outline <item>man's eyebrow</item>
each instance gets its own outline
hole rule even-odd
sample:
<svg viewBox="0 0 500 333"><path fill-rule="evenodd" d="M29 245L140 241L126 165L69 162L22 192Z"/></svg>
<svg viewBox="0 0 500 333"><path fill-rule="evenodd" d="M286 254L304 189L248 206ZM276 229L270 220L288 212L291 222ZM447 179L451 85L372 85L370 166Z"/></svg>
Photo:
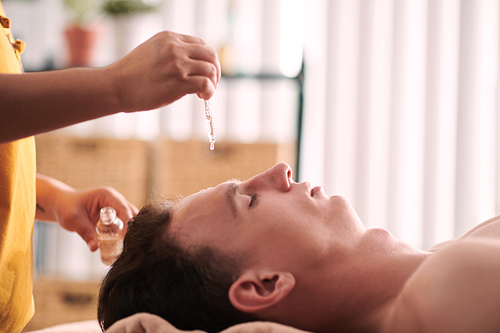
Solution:
<svg viewBox="0 0 500 333"><path fill-rule="evenodd" d="M234 199L239 186L239 182L233 180L233 181L228 182L228 185L226 189L226 201L234 217L237 217L237 212L236 205Z"/></svg>

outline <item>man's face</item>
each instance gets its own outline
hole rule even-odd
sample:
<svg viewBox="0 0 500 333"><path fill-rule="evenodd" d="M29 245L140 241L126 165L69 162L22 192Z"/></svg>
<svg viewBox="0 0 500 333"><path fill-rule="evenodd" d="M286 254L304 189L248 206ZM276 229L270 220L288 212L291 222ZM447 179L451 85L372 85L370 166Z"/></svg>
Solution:
<svg viewBox="0 0 500 333"><path fill-rule="evenodd" d="M344 198L337 196L328 197L320 186L312 188L308 182L296 183L291 179L291 169L286 163L281 163L243 182L229 181L191 195L183 199L174 207L169 232L174 232L179 238L182 245L188 248L207 245L229 254L244 254L249 260L248 265L258 264L278 269L289 269L292 264L296 269L305 268L311 265L320 265L323 259L344 253L355 245L365 229L351 206Z"/></svg>

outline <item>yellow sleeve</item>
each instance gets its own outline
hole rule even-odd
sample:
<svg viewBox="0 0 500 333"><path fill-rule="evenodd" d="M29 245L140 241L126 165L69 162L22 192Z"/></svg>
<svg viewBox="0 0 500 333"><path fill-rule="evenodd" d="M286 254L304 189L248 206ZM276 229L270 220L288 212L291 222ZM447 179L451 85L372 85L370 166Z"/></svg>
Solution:
<svg viewBox="0 0 500 333"><path fill-rule="evenodd" d="M22 330L34 314L34 306L32 294L33 275L32 268L32 236L36 205L36 173L35 146L34 137L20 140L0 145L0 332L18 332ZM24 48L24 43L13 38L10 27L11 21L6 16L0 1L0 73L22 73L22 68L20 56Z"/></svg>

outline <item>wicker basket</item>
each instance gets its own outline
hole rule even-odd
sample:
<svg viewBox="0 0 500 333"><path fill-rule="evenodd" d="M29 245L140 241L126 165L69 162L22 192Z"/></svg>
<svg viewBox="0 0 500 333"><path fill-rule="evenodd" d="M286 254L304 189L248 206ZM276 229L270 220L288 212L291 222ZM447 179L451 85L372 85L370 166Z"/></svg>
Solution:
<svg viewBox="0 0 500 333"><path fill-rule="evenodd" d="M37 135L37 171L60 180L76 188L82 188L98 186L112 186L138 207L142 206L152 192L164 195L180 195L185 196L234 178L245 180L282 161L295 165L295 144L255 143L250 144L226 142L217 142L215 151L210 151L208 142L204 140L191 140L180 142L169 140L161 140L151 143L138 140L125 140L106 138L79 138L50 134Z"/></svg>
<svg viewBox="0 0 500 333"><path fill-rule="evenodd" d="M27 332L44 328L60 324L86 320L97 319L97 300L99 289L99 283L95 282L78 282L60 279L41 278L37 278L34 282L33 290L35 302L35 315L23 330L23 332Z"/></svg>
<svg viewBox="0 0 500 333"><path fill-rule="evenodd" d="M140 140L125 140L106 138L79 138L63 136L49 133L37 136L37 172L53 177L78 189L82 188L102 186L111 186L121 193L131 202L139 207L143 204L146 196L148 169L148 143Z"/></svg>

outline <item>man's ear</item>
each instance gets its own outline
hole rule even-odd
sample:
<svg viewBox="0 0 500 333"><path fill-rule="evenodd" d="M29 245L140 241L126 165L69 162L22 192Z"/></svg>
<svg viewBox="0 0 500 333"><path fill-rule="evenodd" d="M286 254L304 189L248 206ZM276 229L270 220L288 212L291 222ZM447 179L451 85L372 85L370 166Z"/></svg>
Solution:
<svg viewBox="0 0 500 333"><path fill-rule="evenodd" d="M286 297L295 285L295 278L291 273L285 272L258 272L251 270L242 274L231 286L229 290L229 298L232 305L237 309L243 312L249 313L253 313L276 304Z"/></svg>

